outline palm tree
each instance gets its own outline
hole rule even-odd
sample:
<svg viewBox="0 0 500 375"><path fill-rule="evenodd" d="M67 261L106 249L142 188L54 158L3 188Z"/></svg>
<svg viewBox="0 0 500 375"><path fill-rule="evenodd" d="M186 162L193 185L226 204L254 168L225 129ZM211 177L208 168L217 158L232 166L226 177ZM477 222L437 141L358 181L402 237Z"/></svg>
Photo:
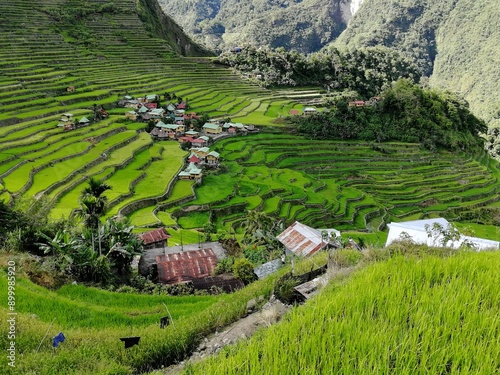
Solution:
<svg viewBox="0 0 500 375"><path fill-rule="evenodd" d="M98 234L99 244L99 254L102 255L101 247L100 224L100 217L106 213L108 200L103 194L106 190L110 190L111 186L101 180L97 180L92 177L88 181L89 185L82 192L80 198L80 205L81 209L80 216L84 219L84 223L92 232L92 242L94 243L93 235L96 230Z"/></svg>

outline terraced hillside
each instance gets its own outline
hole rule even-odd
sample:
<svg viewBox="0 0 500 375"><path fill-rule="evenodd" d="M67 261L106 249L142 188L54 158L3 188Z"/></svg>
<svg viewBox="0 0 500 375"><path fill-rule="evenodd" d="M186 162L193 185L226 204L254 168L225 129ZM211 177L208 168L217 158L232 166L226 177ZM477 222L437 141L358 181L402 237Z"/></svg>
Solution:
<svg viewBox="0 0 500 375"><path fill-rule="evenodd" d="M298 220L315 227L334 227L341 230L376 231L384 228L387 222L439 216L445 216L453 220L458 214L485 206L498 208L500 185L497 180L500 174L497 164L487 158L478 159L445 151L434 153L425 150L418 144L395 143L373 144L360 142L314 141L283 134L261 134L247 137L226 139L217 143L215 148L219 151L227 169L226 173L207 176L201 186L196 188L196 198L177 207L168 205L164 214L171 213L185 229L199 227L210 216L221 227L236 226L246 218L246 210L258 209L281 218L288 224Z"/></svg>
<svg viewBox="0 0 500 375"><path fill-rule="evenodd" d="M49 195L56 205L52 216L68 215L77 205L77 198L86 177L93 176L106 179L113 188L110 196L112 214L127 206L129 215L142 206L135 201L159 202L169 197L172 179L181 166L183 153L174 142L154 146L149 136L142 131L145 125L126 121L123 108L114 108L116 101L126 93L138 96L153 93L171 92L188 99L192 110L212 116L228 116L238 121L266 124L299 105L296 100L313 98L319 94L313 91L291 92L273 92L244 81L227 69L212 65L209 58L178 56L178 51L200 56L207 53L166 24L154 18L155 2L126 0L118 3L95 0L84 2L80 0L42 0L35 3L23 0L2 3L0 22L0 198L9 201L14 197ZM106 107L110 118L70 132L56 126L62 114L70 112L78 119L84 117L93 118L93 104Z"/></svg>

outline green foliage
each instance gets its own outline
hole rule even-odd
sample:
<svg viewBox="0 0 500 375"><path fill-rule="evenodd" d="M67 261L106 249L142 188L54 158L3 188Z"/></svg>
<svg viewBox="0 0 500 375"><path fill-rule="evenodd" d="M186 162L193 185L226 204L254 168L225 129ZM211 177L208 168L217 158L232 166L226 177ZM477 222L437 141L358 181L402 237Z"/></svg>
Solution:
<svg viewBox="0 0 500 375"><path fill-rule="evenodd" d="M233 257L226 257L220 260L219 260L215 269L215 274L217 275L227 273L232 273L233 271L233 267L235 262L235 258Z"/></svg>
<svg viewBox="0 0 500 375"><path fill-rule="evenodd" d="M331 256L331 260L335 266L342 268L351 267L356 265L363 259L363 254L359 251L355 249L338 249L332 251Z"/></svg>
<svg viewBox="0 0 500 375"><path fill-rule="evenodd" d="M486 131L486 124L477 118L469 111L467 104L449 93L442 93L428 89L424 89L406 80L399 80L381 93L379 101L375 104L358 107L348 107L347 102L341 100L337 101L331 111L306 117L292 117L291 121L298 124L298 131L314 138L373 140L379 142L394 140L406 142L420 142L428 149L435 150L439 147L443 147L453 150L476 149L483 143L478 133Z"/></svg>
<svg viewBox="0 0 500 375"><path fill-rule="evenodd" d="M240 258L235 260L232 267L232 271L235 277L239 278L241 280L246 284L248 284L256 279L256 276L253 271L254 268L252 264L248 259L244 258Z"/></svg>
<svg viewBox="0 0 500 375"><path fill-rule="evenodd" d="M427 2L416 0L401 1L397 0L371 0L365 2L342 35L334 43L339 48L346 46L351 49L375 45L383 45L397 50L416 63L420 72L430 77L429 81L433 86L460 93L471 104L471 108L475 115L483 119L492 125L498 117L498 111L500 107L500 66L497 62L499 57L498 42L500 38L500 5L499 1L483 0L474 1L464 0L442 0Z"/></svg>
<svg viewBox="0 0 500 375"><path fill-rule="evenodd" d="M242 43L250 43L256 46L283 47L304 52L310 52L317 51L337 37L344 28L347 21L348 11L341 9L341 0L336 0L326 5L319 0L315 0L304 2L296 0L288 1L254 1L241 2L233 0L204 0L199 2L194 6L187 6L183 0L169 0L165 3L176 22L190 35L214 50L227 50Z"/></svg>
<svg viewBox="0 0 500 375"><path fill-rule="evenodd" d="M392 82L400 78L408 78L414 81L418 82L420 75L410 61L403 58L395 51L381 47L365 48L353 51L342 52L332 47L326 50L308 55L304 55L294 51L290 51L280 48L274 50L265 48L256 48L247 46L239 54L225 53L218 57L217 62L231 66L247 74L261 75L265 85L272 86L276 85L301 86L318 85L336 90L342 89L353 90L363 97L368 98L378 93L383 88Z"/></svg>
<svg viewBox="0 0 500 375"><path fill-rule="evenodd" d="M120 220L108 219L96 234L92 228L84 228L80 234L74 227L71 232L67 229L58 231L53 238L41 233L42 241L37 244L44 253L55 256L59 271L79 281L93 282L102 284L115 283L120 280L127 282L131 272L130 265L135 255L142 254L142 243L136 234L132 233L133 228L127 219L125 218ZM98 236L99 249L97 249L94 234Z"/></svg>
<svg viewBox="0 0 500 375"><path fill-rule="evenodd" d="M274 294L276 298L284 303L290 304L294 302L297 296L297 293L294 288L300 283L299 279L295 277L290 273L289 273L276 280L274 287Z"/></svg>

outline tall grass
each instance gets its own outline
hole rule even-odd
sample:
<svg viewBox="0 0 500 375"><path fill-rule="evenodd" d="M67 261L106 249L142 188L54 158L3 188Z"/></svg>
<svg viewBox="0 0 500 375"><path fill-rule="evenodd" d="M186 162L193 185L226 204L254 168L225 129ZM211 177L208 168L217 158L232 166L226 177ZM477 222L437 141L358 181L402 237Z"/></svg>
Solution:
<svg viewBox="0 0 500 375"><path fill-rule="evenodd" d="M495 374L500 372L499 355L500 351L498 306L500 306L500 253L463 253L449 258L428 256L420 259L397 257L388 261L370 266L360 271L344 284L332 284L319 296L303 307L294 309L283 322L254 337L248 342L226 350L216 357L190 368L185 374L246 374L484 374Z"/></svg>

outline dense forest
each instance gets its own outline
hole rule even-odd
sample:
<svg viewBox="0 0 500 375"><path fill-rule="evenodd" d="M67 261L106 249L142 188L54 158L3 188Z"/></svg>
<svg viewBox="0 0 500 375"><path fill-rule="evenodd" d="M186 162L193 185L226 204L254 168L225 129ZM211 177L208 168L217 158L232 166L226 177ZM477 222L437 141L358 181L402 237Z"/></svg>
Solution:
<svg viewBox="0 0 500 375"><path fill-rule="evenodd" d="M470 103L472 111L492 126L500 122L500 50L498 42L500 38L500 2L496 0L445 0L431 1L409 0L403 2L396 0L366 0L351 20L348 27L333 44L339 48L356 48L377 45L383 45L397 50L416 63L422 73L430 77L430 85L456 92Z"/></svg>
<svg viewBox="0 0 500 375"><path fill-rule="evenodd" d="M441 147L453 150L479 149L484 141L478 134L487 130L484 122L473 115L468 108L467 103L450 93L422 88L408 80L401 79L382 92L380 96L371 104L360 107L351 107L345 99L339 99L332 105L331 110L323 112L310 116L295 116L290 118L290 122L295 125L292 129L297 132L317 139L355 139L380 142L387 141L420 142L428 149L435 150Z"/></svg>
<svg viewBox="0 0 500 375"><path fill-rule="evenodd" d="M333 47L323 51L307 55L294 51L288 51L283 48L274 49L246 46L236 53L228 52L220 55L216 61L235 68L241 72L260 80L267 86L277 86L281 85L296 86L302 86L319 85L328 90L352 90L364 98L368 98L380 92L383 87L400 78L408 78L415 82L419 82L420 76L416 67L408 60L400 56L396 51L383 47L360 48L356 50L343 52Z"/></svg>

